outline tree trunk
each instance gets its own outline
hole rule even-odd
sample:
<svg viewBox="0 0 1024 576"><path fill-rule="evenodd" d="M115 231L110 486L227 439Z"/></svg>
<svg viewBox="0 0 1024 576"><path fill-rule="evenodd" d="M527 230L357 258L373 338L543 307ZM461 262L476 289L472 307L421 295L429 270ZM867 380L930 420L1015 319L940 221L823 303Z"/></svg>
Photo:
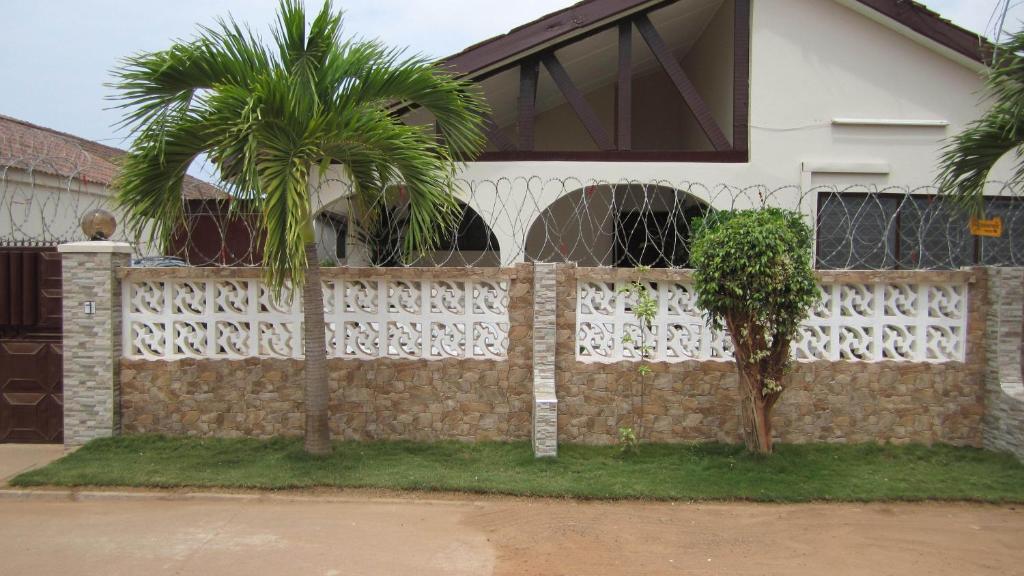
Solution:
<svg viewBox="0 0 1024 576"><path fill-rule="evenodd" d="M754 382L744 370L738 366L739 382L739 389L741 397L742 426L745 444L748 450L765 455L771 454L773 446L771 433L770 406L766 398L761 395Z"/></svg>
<svg viewBox="0 0 1024 576"><path fill-rule="evenodd" d="M306 412L305 451L311 454L320 455L329 453L331 448L328 418L328 389L326 373L326 352L324 307L319 264L316 241L306 241L305 248L307 266L303 294L303 322L305 361L305 408Z"/></svg>

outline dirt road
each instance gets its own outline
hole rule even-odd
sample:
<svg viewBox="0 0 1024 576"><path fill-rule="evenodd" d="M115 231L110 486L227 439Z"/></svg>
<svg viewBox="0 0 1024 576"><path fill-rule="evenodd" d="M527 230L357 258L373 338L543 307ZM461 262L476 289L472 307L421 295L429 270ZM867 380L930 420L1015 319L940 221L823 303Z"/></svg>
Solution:
<svg viewBox="0 0 1024 576"><path fill-rule="evenodd" d="M6 575L89 574L163 574L443 575L614 575L747 574L995 575L1024 574L1024 511L1009 507L958 505L803 505L591 503L498 498L429 500L414 497L382 498L357 494L334 498L204 500L156 500L146 497L59 502L0 499L0 572Z"/></svg>

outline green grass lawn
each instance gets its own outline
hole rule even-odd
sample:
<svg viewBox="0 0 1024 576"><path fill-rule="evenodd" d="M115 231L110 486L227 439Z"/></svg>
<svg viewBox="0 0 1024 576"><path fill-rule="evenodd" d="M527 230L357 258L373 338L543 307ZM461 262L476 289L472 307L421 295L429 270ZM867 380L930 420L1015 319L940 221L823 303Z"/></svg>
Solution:
<svg viewBox="0 0 1024 576"><path fill-rule="evenodd" d="M301 440L198 439L133 436L98 440L48 466L22 474L10 482L16 486L209 487L279 489L322 487L349 487L607 499L748 500L771 502L925 500L958 500L992 502L1024 502L1024 466L1011 456L974 449L944 446L812 445L779 445L774 456L763 459L746 454L742 447L716 444L688 445L643 445L638 455L620 456L616 447L561 445L558 460L535 460L528 443L415 443L409 442L337 443L332 455L318 459L303 453Z"/></svg>

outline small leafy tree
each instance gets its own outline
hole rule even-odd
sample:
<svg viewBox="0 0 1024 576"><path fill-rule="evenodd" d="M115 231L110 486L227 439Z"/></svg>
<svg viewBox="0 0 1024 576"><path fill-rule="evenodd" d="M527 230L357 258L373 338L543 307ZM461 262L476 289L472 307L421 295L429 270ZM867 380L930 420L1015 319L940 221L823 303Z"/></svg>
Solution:
<svg viewBox="0 0 1024 576"><path fill-rule="evenodd" d="M640 413L638 417L633 409L633 422L631 426L620 427L619 432L620 445L624 453L635 453L643 436L644 407L646 388L646 378L652 371L647 362L655 351L650 343L654 320L657 314L658 302L651 294L642 278L643 274L650 271L649 266L637 266L637 278L628 285L620 288L619 292L628 299L634 316L639 322L638 343L629 331L624 334L622 340L623 344L634 346L640 355L641 363L637 370L640 387Z"/></svg>
<svg viewBox="0 0 1024 576"><path fill-rule="evenodd" d="M714 213L698 224L693 245L694 279L698 306L703 309L712 329L727 329L731 337L739 376L744 439L749 450L764 454L772 453L771 411L783 392L783 377L790 363L790 344L800 324L819 296L811 264L811 231L798 212L771 208Z"/></svg>

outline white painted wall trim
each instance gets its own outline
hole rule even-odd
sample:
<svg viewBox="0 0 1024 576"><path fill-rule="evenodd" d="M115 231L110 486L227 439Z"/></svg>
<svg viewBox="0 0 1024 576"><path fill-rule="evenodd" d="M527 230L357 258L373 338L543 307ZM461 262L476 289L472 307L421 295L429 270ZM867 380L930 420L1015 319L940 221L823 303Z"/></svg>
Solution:
<svg viewBox="0 0 1024 576"><path fill-rule="evenodd" d="M806 174L821 173L858 174L889 174L891 171L891 166L888 162L872 161L804 161L802 164L802 172Z"/></svg>
<svg viewBox="0 0 1024 576"><path fill-rule="evenodd" d="M932 128L943 128L949 126L949 122L945 120L919 119L866 118L832 118L832 126L853 126L876 127L909 127Z"/></svg>
<svg viewBox="0 0 1024 576"><path fill-rule="evenodd" d="M85 241L62 244L58 246L58 253L116 253L131 254L133 250L131 245L123 242L101 241Z"/></svg>

